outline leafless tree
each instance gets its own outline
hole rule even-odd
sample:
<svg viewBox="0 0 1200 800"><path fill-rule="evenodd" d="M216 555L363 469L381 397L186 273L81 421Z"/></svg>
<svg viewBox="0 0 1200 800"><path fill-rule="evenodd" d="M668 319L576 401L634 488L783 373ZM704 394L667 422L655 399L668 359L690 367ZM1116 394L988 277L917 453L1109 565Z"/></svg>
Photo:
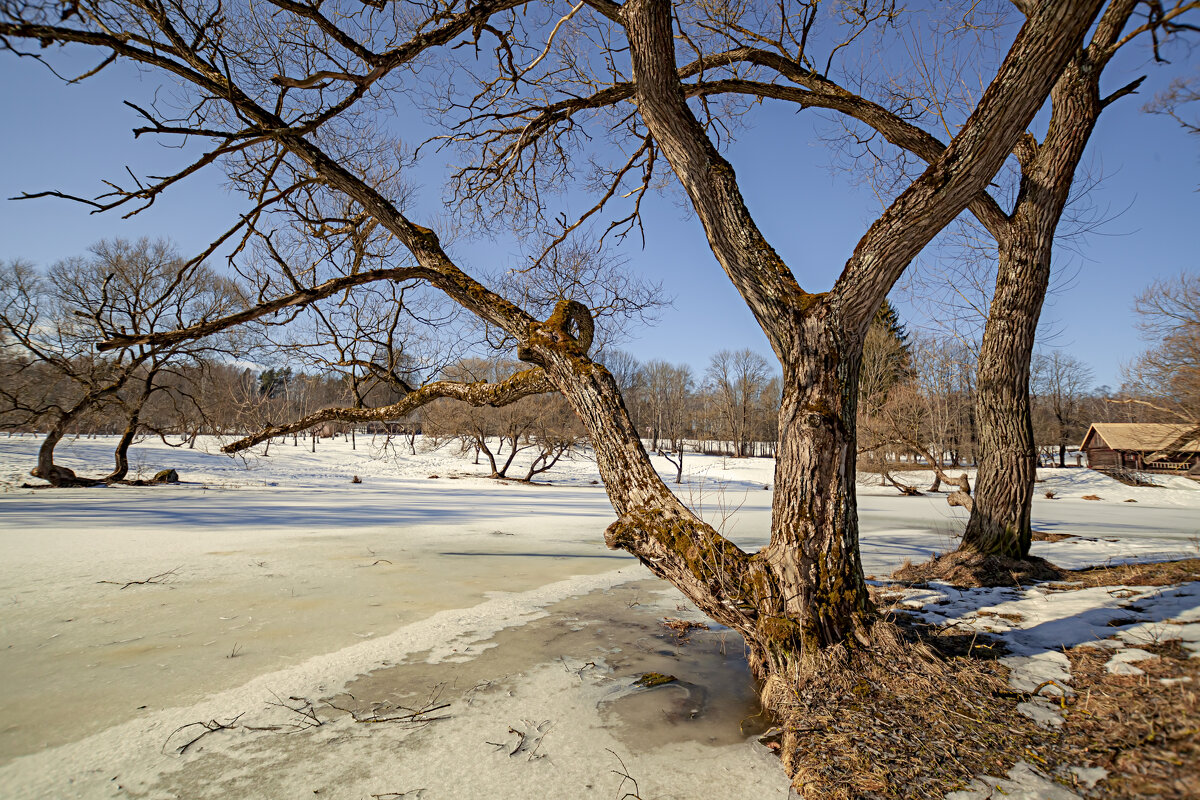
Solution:
<svg viewBox="0 0 1200 800"><path fill-rule="evenodd" d="M867 228L830 291L808 292L766 239L748 210L734 169L717 148L723 131L720 102L698 99L723 94L850 107L857 103L827 81L845 41L895 20L891 3L844 6L833 22L846 28L810 39L817 7L675 6L665 0L589 0L568 15L516 0L417 7L335 6L280 0L260 6L162 5L154 0L83 0L65 17L57 4L0 5L0 41L37 57L45 43L76 43L165 72L192 90L190 104L165 116L147 110L146 134L199 136L213 144L203 157L174 176L87 201L100 208L138 207L209 162L220 161L238 174L253 205L224 240L267 225L269 213L309 191L344 194L364 219L375 220L408 254L388 268L300 275L266 284L252 309L152 339L160 344L207 334L379 281L421 280L507 336L530 369L495 384L471 386L433 381L388 408L321 411L343 421L387 418L446 392L493 404L552 387L564 395L587 429L617 520L605 533L608 545L634 553L656 574L673 582L706 613L744 635L769 708L780 708L803 678L827 667L819 652L868 653L824 648L870 639L873 619L859 557L854 490L855 411L862 341L876 308L917 253L983 191L1011 152L1095 17L1100 0L1024 0L1028 16L975 108L948 143L929 151L931 165ZM614 169L597 164L598 215L614 197L634 205L660 179L654 165L666 163L694 209L717 260L760 324L783 370L771 542L760 554L747 554L690 511L660 479L637 435L611 374L589 356L596 320L581 300L563 295L543 318L488 288L453 261L436 233L407 214L376 181L371 121L389 94L430 78L441 62L459 78L440 87L476 84L445 107L471 118L453 137L475 156L462 173L461 196L513 224L550 213L556 182L570 179L571 151L588 143L580 128L594 119L630 147ZM151 338L116 335L110 345L130 347ZM577 35L558 39L559 16ZM794 753L798 735L790 728L783 749ZM269 429L230 446L246 447Z"/></svg>
<svg viewBox="0 0 1200 800"><path fill-rule="evenodd" d="M706 380L714 401L714 407L720 424L719 436L732 442L735 456L743 457L751 455L750 446L754 438L758 413L762 405L762 396L770 379L769 365L765 358L749 349L735 351L722 350L711 357L706 374Z"/></svg>
<svg viewBox="0 0 1200 800"><path fill-rule="evenodd" d="M673 365L661 360L653 360L646 364L643 371L648 418L652 427L652 449L667 459L676 469L675 483L682 483L685 440L688 428L688 416L692 408L692 394L694 383L690 368L685 364Z"/></svg>
<svg viewBox="0 0 1200 800"><path fill-rule="evenodd" d="M1046 420L1045 430L1049 437L1038 440L1051 442L1057 447L1059 467L1066 467L1066 450L1069 443L1081 441L1089 422L1085 417L1086 402L1093 385L1093 373L1085 364L1074 357L1059 350L1054 350L1044 353L1035 353L1033 358L1031 388L1034 397L1035 419L1042 415ZM1039 405L1043 413L1037 414Z"/></svg>
<svg viewBox="0 0 1200 800"><path fill-rule="evenodd" d="M1162 419L1200 424L1200 277L1193 273L1183 272L1176 277L1156 281L1133 302L1143 337L1153 344L1123 370L1126 391L1135 396L1126 403L1143 406L1156 412Z"/></svg>
<svg viewBox="0 0 1200 800"><path fill-rule="evenodd" d="M1194 104L1200 101L1200 69L1191 75L1179 77L1173 80L1167 89L1157 94L1153 100L1145 106L1145 110L1151 113L1164 114L1172 118L1189 133L1200 134L1200 120L1193 115L1188 117L1185 107L1195 108Z"/></svg>
<svg viewBox="0 0 1200 800"><path fill-rule="evenodd" d="M534 421L527 435L534 453L523 480L529 483L537 476L549 471L565 456L570 458L586 444L587 438L581 423L563 397L557 394L547 394L524 399L520 403L533 407Z"/></svg>
<svg viewBox="0 0 1200 800"><path fill-rule="evenodd" d="M235 346L226 335L207 341L180 341L166 345L140 345L112 356L96 356L94 346L112 335L153 335L231 313L245 301L236 285L199 264L187 270L169 242L144 240L133 242L114 240L97 243L89 256L58 262L44 276L26 265L11 263L0 280L4 308L0 316L11 358L24 363L19 379L0 391L8 405L25 423L42 422L49 427L32 474L58 486L93 482L53 463L55 447L80 419L106 403L121 402L126 420L115 451L115 467L105 480L112 482L123 480L128 471L128 450L140 428L142 409L155 393L172 387L162 381L163 372ZM125 396L123 392L131 383L135 388Z"/></svg>
<svg viewBox="0 0 1200 800"><path fill-rule="evenodd" d="M1050 279L1054 242L1083 154L1103 109L1138 90L1144 75L1106 94L1101 91L1102 74L1120 49L1137 40L1150 40L1154 57L1158 59L1163 37L1197 29L1190 17L1200 6L1195 0L1179 0L1173 3L1109 0L1089 37L1075 53L1052 91L1049 127L1041 141L1027 132L1013 150L1019 167L1018 187L1010 210L1005 210L991 195L981 194L968 206L981 228L995 241L998 269L979 349L975 420L980 441L976 491L961 548L990 555L1025 557L1031 543L1030 514L1037 457L1029 401L1029 366L1042 307ZM940 151L936 140L907 128L907 120L873 111L850 115L925 163ZM944 84L935 58L920 75L925 92L909 91L910 98L923 94L934 116L945 121L954 105L974 103L952 71ZM876 169L885 176L874 185L896 183L895 170Z"/></svg>

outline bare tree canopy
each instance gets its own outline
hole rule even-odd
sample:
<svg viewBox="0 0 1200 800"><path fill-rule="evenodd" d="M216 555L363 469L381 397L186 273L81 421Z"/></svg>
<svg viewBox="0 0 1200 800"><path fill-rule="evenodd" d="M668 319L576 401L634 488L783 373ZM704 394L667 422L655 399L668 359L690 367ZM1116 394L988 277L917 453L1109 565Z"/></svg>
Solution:
<svg viewBox="0 0 1200 800"><path fill-rule="evenodd" d="M876 628L859 557L854 485L856 400L863 339L879 305L918 252L967 206L977 203L1073 56L1102 3L1098 0L1022 2L1027 17L975 106L942 147L913 124L888 129L927 150L929 164L864 231L830 290L818 292L778 255L748 209L735 169L719 150L722 126L733 123L713 97L774 98L867 115L879 108L846 94L829 76L858 37L895 31L901 13L892 2L821 4L718 6L651 0L588 0L570 10L519 0L424 5L280 0L248 5L86 0L77 4L7 3L0 7L0 42L39 59L45 44L70 43L168 74L181 84L184 101L175 109L141 109L147 121L137 134L201 137L210 149L175 175L82 200L96 209L140 209L186 176L217 162L254 205L216 243L261 247L260 268L246 276L259 294L249 312L221 320L205 320L176 336L189 337L285 312L375 281L417 281L481 320L564 396L587 430L617 519L605 533L609 546L630 551L714 618L744 636L769 709L784 710L800 684L827 669L830 652L846 661L860 656ZM427 158L428 147L398 157L384 131L387 115L408 104L432 106L449 130L439 141L464 148L453 188L462 210L476 204L480 228L491 218L538 235L529 268L537 270L579 225L555 214L555 193L573 177L577 154L596 167L588 174L596 201L582 217L598 215L616 200L633 202L613 231L638 224L637 201L667 165L702 225L713 254L765 333L782 369L777 461L770 544L749 554L705 523L670 492L651 464L611 373L590 355L601 316L567 289L551 294L541 311L525 295L463 270L437 232L406 211L402 174L408 158ZM286 226L307 232L329 255L294 264L277 242ZM378 270L353 256L377 234L396 249ZM593 125L622 150L614 162L588 146ZM116 334L112 348L165 339ZM789 727L784 752L798 753L795 731Z"/></svg>
<svg viewBox="0 0 1200 800"><path fill-rule="evenodd" d="M5 366L0 411L7 425L44 425L48 431L32 474L59 486L87 482L53 461L55 446L77 421L108 403L123 402L127 405L127 426L115 453L116 464L107 481L123 480L128 469L127 450L138 428L141 411L154 392L170 389L166 373L185 365L195 365L207 354L236 352L240 331L230 331L206 340L182 339L144 344L105 356L95 353L96 345L113 335L150 336L186 327L205 319L225 317L246 303L240 287L202 264L187 267L169 241L143 239L135 242L107 240L94 245L89 256L66 259L44 272L18 261L0 266L0 362ZM121 397L130 382L139 385L132 398Z"/></svg>
<svg viewBox="0 0 1200 800"><path fill-rule="evenodd" d="M1126 388L1145 399L1140 401L1169 419L1200 424L1200 275L1183 272L1174 278L1157 281L1135 299L1134 308L1141 318L1139 323L1143 336L1152 345L1124 369Z"/></svg>

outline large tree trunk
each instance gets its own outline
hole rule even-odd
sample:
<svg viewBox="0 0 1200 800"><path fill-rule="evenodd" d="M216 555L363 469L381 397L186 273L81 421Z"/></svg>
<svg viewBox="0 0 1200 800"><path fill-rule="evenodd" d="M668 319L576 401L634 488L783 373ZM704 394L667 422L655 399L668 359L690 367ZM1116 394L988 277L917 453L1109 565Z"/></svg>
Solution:
<svg viewBox="0 0 1200 800"><path fill-rule="evenodd" d="M1026 143L1017 150L1023 166L1017 205L1007 226L996 231L999 248L999 272L980 353L975 407L979 433L979 465L975 496L961 549L1022 559L1028 555L1031 542L1031 508L1037 461L1029 397L1029 368L1038 321L1049 282L1054 238L1079 161L1106 101L1100 100L1098 79L1109 53L1096 43L1114 40L1131 13L1131 0L1113 3L1102 18L1092 45L1071 61L1051 92L1052 118L1043 144Z"/></svg>
<svg viewBox="0 0 1200 800"><path fill-rule="evenodd" d="M781 648L789 657L797 644L808 650L849 640L867 620L870 606L859 557L855 485L855 421L861 342L846 339L828 313L814 313L802 322L794 351L785 355L770 543L758 556L771 574L776 597L760 599L760 612L765 616L783 611L781 618L760 618L761 636L774 657Z"/></svg>
<svg viewBox="0 0 1200 800"><path fill-rule="evenodd" d="M978 472L970 516L960 549L1020 559L1028 554L1031 540L1031 508L1036 462L1028 387L1030 362L1038 320L1049 277L1049 257L1054 227L1047 234L1033 226L1024 226L1001 246L999 279L986 326L977 369L976 412L979 441Z"/></svg>
<svg viewBox="0 0 1200 800"><path fill-rule="evenodd" d="M535 344L552 337L543 332L521 356L542 366L587 426L608 494L620 518L605 532L608 545L635 554L651 571L673 583L704 612L744 636L756 676L768 683L763 692L772 693L797 676L802 657L855 637L870 616L870 605L859 558L855 504L854 419L861 348L858 341L845 339L826 305L806 318L785 363L771 541L758 555L748 555L685 507L658 476L633 427L614 379L603 367L583 359L561 330L553 339L561 345Z"/></svg>

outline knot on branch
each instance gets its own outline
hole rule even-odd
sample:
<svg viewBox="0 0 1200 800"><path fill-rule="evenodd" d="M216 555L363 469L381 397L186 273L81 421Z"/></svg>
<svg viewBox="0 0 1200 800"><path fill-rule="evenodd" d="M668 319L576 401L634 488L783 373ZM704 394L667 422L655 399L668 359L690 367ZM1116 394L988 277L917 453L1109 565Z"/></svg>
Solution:
<svg viewBox="0 0 1200 800"><path fill-rule="evenodd" d="M574 300L559 300L554 311L544 322L530 324L528 343L519 347L517 351L518 358L524 361L541 365L541 358L536 351L535 345L564 348L579 355L586 355L594 340L595 327L593 318L588 308L581 302Z"/></svg>

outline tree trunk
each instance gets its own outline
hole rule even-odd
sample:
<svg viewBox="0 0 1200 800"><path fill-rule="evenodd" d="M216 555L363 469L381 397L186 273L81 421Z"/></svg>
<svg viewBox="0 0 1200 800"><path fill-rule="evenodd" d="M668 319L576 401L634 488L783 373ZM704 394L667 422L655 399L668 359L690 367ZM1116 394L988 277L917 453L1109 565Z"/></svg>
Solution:
<svg viewBox="0 0 1200 800"><path fill-rule="evenodd" d="M821 647L845 641L861 628L869 613L869 602L859 556L855 485L855 423L861 342L847 340L827 311L813 313L800 323L796 345L784 357L771 540L759 556L772 573L784 619L767 621L774 628L767 631L772 644L786 648L794 638L806 648ZM779 627L785 620L791 636L778 637Z"/></svg>
<svg viewBox="0 0 1200 800"><path fill-rule="evenodd" d="M100 482L90 479L78 479L72 470L54 464L54 449L76 419L95 406L103 399L119 391L131 375L132 364L109 385L90 391L71 408L62 414L54 424L50 426L46 438L39 449L37 465L29 473L34 476L47 481L53 486L72 485L93 485Z"/></svg>
<svg viewBox="0 0 1200 800"><path fill-rule="evenodd" d="M63 437L72 419L68 412L50 427L42 444L39 449L37 464L30 474L47 481L53 486L68 484L76 478L74 472L68 468L58 466L54 464L54 450L56 446Z"/></svg>
<svg viewBox="0 0 1200 800"><path fill-rule="evenodd" d="M1028 388L1030 359L1038 320L1049 277L1049 251L1053 236L1053 227L1046 237L1033 226L1018 231L1015 224L1013 233L1000 249L1000 274L984 334L977 370L976 401L979 463L971 514L959 549L1019 559L1028 555L1031 539L1031 507L1036 461Z"/></svg>
<svg viewBox="0 0 1200 800"><path fill-rule="evenodd" d="M607 492L619 518L606 532L607 545L633 553L654 573L672 582L706 614L738 631L748 643L751 666L769 694L796 677L803 656L825 646L841 643L861 632L871 611L858 553L854 484L854 420L861 346L857 341L846 341L826 307L796 325L801 331L785 363L771 541L759 554L749 556L702 521L672 494L654 469L629 418L613 377L602 367L579 357L568 346L529 347L521 357L543 366L588 429Z"/></svg>
<svg viewBox="0 0 1200 800"><path fill-rule="evenodd" d="M154 381L157 373L157 369L151 369L145 378L141 392L130 412L125 429L114 452L115 462L114 470L104 479L105 483L117 483L126 477L129 468L128 457L128 451L136 435L140 420L140 414L146 402L154 390Z"/></svg>
<svg viewBox="0 0 1200 800"><path fill-rule="evenodd" d="M1029 397L1029 367L1038 321L1049 281L1054 238L1077 167L1104 104L1098 94L1098 81L1103 65L1091 63L1090 48L1073 59L1057 81L1051 95L1053 114L1044 143L1017 149L1022 158L1022 176L1017 205L1007 227L998 231L999 267L995 294L990 308L979 359L975 410L979 432L979 464L974 501L961 549L1016 558L1027 557L1031 542L1031 507L1037 463ZM1097 40L1114 37L1125 24L1133 4L1125 0L1110 7L1098 27Z"/></svg>

